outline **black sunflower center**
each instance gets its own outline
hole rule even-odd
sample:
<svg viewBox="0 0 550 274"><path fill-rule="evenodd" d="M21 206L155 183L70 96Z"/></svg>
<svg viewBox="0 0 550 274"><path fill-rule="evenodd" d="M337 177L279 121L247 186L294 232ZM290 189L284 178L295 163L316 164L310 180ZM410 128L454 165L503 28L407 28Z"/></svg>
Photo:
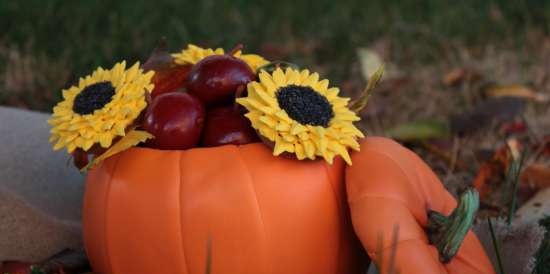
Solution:
<svg viewBox="0 0 550 274"><path fill-rule="evenodd" d="M290 117L302 124L306 124L316 126L328 127L330 120L334 117L334 113L332 107L327 98L317 92L310 87L293 85L289 85L278 89L276 96L280 107L285 110Z"/></svg>
<svg viewBox="0 0 550 274"><path fill-rule="evenodd" d="M73 111L79 114L84 115L93 113L95 110L103 108L106 104L110 102L115 93L115 89L110 82L99 82L88 86L83 89L76 97L73 104Z"/></svg>

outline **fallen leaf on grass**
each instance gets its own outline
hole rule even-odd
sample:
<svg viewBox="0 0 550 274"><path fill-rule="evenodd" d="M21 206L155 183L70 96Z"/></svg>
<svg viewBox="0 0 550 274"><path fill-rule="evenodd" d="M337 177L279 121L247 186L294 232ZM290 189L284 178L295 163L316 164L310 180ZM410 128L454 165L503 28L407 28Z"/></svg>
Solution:
<svg viewBox="0 0 550 274"><path fill-rule="evenodd" d="M526 169L522 172L521 179L523 181L530 186L537 189L541 189L550 187L550 167L544 164L539 163L535 163L525 168Z"/></svg>
<svg viewBox="0 0 550 274"><path fill-rule="evenodd" d="M491 159L485 161L479 168L473 183L474 186L478 191L483 202L500 208L507 207L503 204L502 195L511 191L506 189L505 181L512 162L521 158L523 147L536 147L540 145L528 145L522 144L515 139L510 139L506 144L497 149ZM521 204L527 201L543 189L550 188L550 168L546 162L549 159L542 157L537 158L530 154L531 161L526 161L529 163L520 171L517 193L517 199Z"/></svg>
<svg viewBox="0 0 550 274"><path fill-rule="evenodd" d="M469 69L465 68L456 68L445 74L442 80L443 85L448 86L446 87L456 86L464 82L473 82L478 80L482 78L483 77L479 74Z"/></svg>
<svg viewBox="0 0 550 274"><path fill-rule="evenodd" d="M494 191L495 185L499 184L504 180L505 174L509 167L510 157L510 153L508 145L504 145L494 151L493 157L483 163L480 167L473 182L473 186L478 190L480 197L483 200L487 199L489 195Z"/></svg>
<svg viewBox="0 0 550 274"><path fill-rule="evenodd" d="M533 89L527 86L519 84L509 84L505 85L496 84L490 85L485 88L484 92L487 97L492 97L496 98L503 97L515 97L522 98L535 101L536 102L548 102L550 99L550 97L544 94L535 92Z"/></svg>
<svg viewBox="0 0 550 274"><path fill-rule="evenodd" d="M393 138L402 141L421 141L430 139L445 138L449 137L450 133L448 125L442 122L434 120L420 120L422 121L417 121L400 124L392 128L387 131L388 135Z"/></svg>

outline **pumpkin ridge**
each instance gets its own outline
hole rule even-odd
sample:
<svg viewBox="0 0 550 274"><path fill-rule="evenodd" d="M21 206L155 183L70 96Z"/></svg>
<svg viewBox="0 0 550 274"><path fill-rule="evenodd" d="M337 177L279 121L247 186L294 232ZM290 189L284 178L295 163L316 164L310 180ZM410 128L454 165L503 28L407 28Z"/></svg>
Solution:
<svg viewBox="0 0 550 274"><path fill-rule="evenodd" d="M422 244L428 246L426 247L430 249L432 248L436 248L426 243L419 239L411 238L412 239L408 239L400 241L398 239L397 245L396 256L397 258L397 253L399 250L399 246L405 243L410 243L414 244L415 242L419 242L419 244ZM383 247L382 252L384 254L390 254L392 247L393 246ZM446 268L440 268L445 270L445 273L440 273L443 274L447 274L448 272ZM431 256L432 259L436 261L439 259L436 257ZM375 257L377 256L376 252L372 252ZM401 270L400 269L396 269L398 274ZM378 258L376 258L376 261L378 261ZM470 273L468 274L472 274L474 273ZM430 255L432 255L431 252ZM373 262L375 261L374 259Z"/></svg>
<svg viewBox="0 0 550 274"><path fill-rule="evenodd" d="M389 154L383 151L366 147L368 148L362 148L362 150L368 150L383 156L393 162L402 174L406 177L408 182L415 181L416 183L418 179L418 174L416 177L417 180L412 180L410 174L406 172L401 163L394 158ZM421 223L427 222L427 211L432 209L428 207L427 201L428 199L421 194L417 188L418 184L415 184L412 188L418 199L418 201L423 203L423 218L424 222ZM415 212L405 201L401 201L411 213ZM396 145L400 146L399 148L403 148L397 142ZM349 203L356 202L354 201L349 201ZM416 218L414 214L412 215ZM416 219L419 221L421 220Z"/></svg>
<svg viewBox="0 0 550 274"><path fill-rule="evenodd" d="M424 194L426 205L426 208L432 210L437 206L434 206L434 193L429 191L430 186L425 183L420 183L419 187ZM438 185L446 191L443 184L439 178L434 174L427 174L423 172L416 172L419 178L419 182L428 182L432 183L434 178ZM438 211L445 214L450 214L457 206L456 198L454 196L450 195L453 198L450 200L445 199L444 203ZM411 157L415 158L419 161L414 161L415 170L424 169L427 167L423 165L423 160L417 155L410 153L410 151L407 151ZM449 202L451 203L449 206Z"/></svg>
<svg viewBox="0 0 550 274"><path fill-rule="evenodd" d="M397 245L408 242L415 242L415 241L426 245L430 247L434 247L421 239L413 238L406 239L400 240L398 237ZM392 246L383 247L383 249L382 250L384 254L389 254L384 251L391 249L392 247ZM377 255L376 252L373 252L373 254ZM436 257L435 259L437 259Z"/></svg>
<svg viewBox="0 0 550 274"><path fill-rule="evenodd" d="M187 260L185 249L185 245L182 243L184 242L183 237L183 224L182 209L183 205L182 200L182 194L183 184L182 180L183 180L182 164L182 160L184 153L179 153L179 158L178 156L179 162L177 166L177 167L179 174L178 198L179 225L180 237L180 241L183 260L183 262L185 265L186 274L190 274L189 267Z"/></svg>
<svg viewBox="0 0 550 274"><path fill-rule="evenodd" d="M329 168L326 163L323 163L325 174L329 183L331 187L332 193L334 197L338 210L338 215L339 219L343 219L344 218L343 213L343 209L335 188L336 186L332 177ZM337 258L338 258L336 266L336 271L340 272L341 266L342 258L342 243L345 241L344 230L345 229L339 228L339 237L337 253Z"/></svg>
<svg viewBox="0 0 550 274"><path fill-rule="evenodd" d="M246 161L242 155L241 146L236 146L235 149L238 157L237 157L240 161L243 167L247 172L247 176L249 180L249 184L254 194L254 200L256 201L256 205L259 215L261 224L262 224L264 239L265 245L262 246L267 246L268 243L270 243L265 223L263 218L264 218L259 202L256 189L254 185L254 179L251 173ZM272 262L271 260L267 260L269 263L269 268L268 266L269 272L267 273L273 273L273 269ZM269 256L270 259L273 256ZM267 251L263 251L266 252L267 254Z"/></svg>
<svg viewBox="0 0 550 274"><path fill-rule="evenodd" d="M365 194L361 196L353 201L350 201L349 204L351 205L356 204L356 203L368 198L378 199L382 199L394 201L394 202L398 203L404 207L409 210L413 216L412 212L405 201L395 198L396 197L385 196L375 195Z"/></svg>
<svg viewBox="0 0 550 274"><path fill-rule="evenodd" d="M453 258L453 260L456 260L461 261L466 265L474 269L480 273L485 273L485 272L478 268L477 264L476 263L472 263L471 260L466 259L468 258L463 257L461 252L458 252L457 253ZM471 230L469 233L473 233ZM460 249L458 250L460 251Z"/></svg>
<svg viewBox="0 0 550 274"><path fill-rule="evenodd" d="M110 194L112 185L113 178L115 177L116 171L120 160L121 154L120 154L115 157L112 170L109 176L109 181L107 185L105 205L104 212L105 210L104 217L104 235L105 253L107 258L106 263L107 261L107 268L109 273L113 273L113 266L111 260L111 256L109 251L108 222L108 215L109 209L110 199L112 199Z"/></svg>
<svg viewBox="0 0 550 274"><path fill-rule="evenodd" d="M420 224L418 221L406 206L405 203L404 203L397 199L390 197L380 196L376 196L364 195L363 197L362 195L362 199L358 199L357 201L364 200L363 198L369 198L387 200L400 204L402 206L407 209L411 216L417 221L418 225L419 226L424 230L425 230L425 226ZM428 242L428 239L426 235L422 238L413 237L404 239L402 239L402 235L398 235L397 243L399 244L410 240L416 240L424 242L426 245L431 246ZM384 246L383 249L385 249L390 247L392 246Z"/></svg>
<svg viewBox="0 0 550 274"><path fill-rule="evenodd" d="M358 198L353 201L348 202L350 206L351 206L367 198L378 199L390 200L400 204L401 205L407 209L413 217L419 224L420 226L420 219L419 221L415 215L414 215L412 210L410 209L405 201L399 199L394 197L386 196L374 195L364 194ZM427 209L425 213L426 219L427 221Z"/></svg>
<svg viewBox="0 0 550 274"><path fill-rule="evenodd" d="M401 163L394 158L391 154L386 152L386 150L377 149L375 148L379 148L374 144L370 146L366 146L361 148L363 150L368 150L384 156L392 161L407 178L409 182L415 182L415 187L412 188L415 192L420 201L424 202L424 207L428 209L426 202L428 199L416 188L421 186L419 175L418 172L413 173L416 180L411 180L415 178L412 178L406 171L403 167ZM411 154L400 144L394 141L381 138L382 139L374 141L380 141L384 147L387 147L386 144L390 145L392 149L398 150L398 152L405 154L407 159L414 163L414 159L411 159ZM373 139L379 139L379 137L375 137L371 137L371 141Z"/></svg>

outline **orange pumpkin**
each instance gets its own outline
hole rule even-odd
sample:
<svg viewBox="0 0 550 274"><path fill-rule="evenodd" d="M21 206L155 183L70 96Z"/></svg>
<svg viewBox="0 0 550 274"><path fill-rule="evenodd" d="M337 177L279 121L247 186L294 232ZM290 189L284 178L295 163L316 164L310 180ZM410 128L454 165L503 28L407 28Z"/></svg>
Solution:
<svg viewBox="0 0 550 274"><path fill-rule="evenodd" d="M322 161L298 161L274 156L265 145L256 143L242 146L231 145L212 148L199 148L183 151L164 151L145 148L132 148L107 159L89 172L86 187L83 216L85 246L95 272L102 274L158 273L205 274L207 258L207 242L211 241L211 260L212 273L287 273L344 274L363 273L367 258L361 258L360 246L353 233L345 196L344 165L340 160L331 166Z"/></svg>
<svg viewBox="0 0 550 274"><path fill-rule="evenodd" d="M457 207L457 203L431 170L418 156L395 142L385 138L371 137L362 142L361 151L352 153L353 166L346 168L346 178L348 198L354 227L357 234L372 260L378 263L382 274L390 273L392 241L394 227L399 227L396 242L396 253L393 262L398 271L403 274L440 274L444 273L455 274L493 274L494 270L483 248L476 237L469 229L469 225L459 224L448 231L461 228L465 237L454 243L442 241L439 246L429 245L431 237L426 231L431 216L430 212L438 212L444 214L439 216L445 221L443 215L448 215ZM453 253L443 256L439 253L449 247L459 250L451 260ZM379 256L380 250L384 256Z"/></svg>

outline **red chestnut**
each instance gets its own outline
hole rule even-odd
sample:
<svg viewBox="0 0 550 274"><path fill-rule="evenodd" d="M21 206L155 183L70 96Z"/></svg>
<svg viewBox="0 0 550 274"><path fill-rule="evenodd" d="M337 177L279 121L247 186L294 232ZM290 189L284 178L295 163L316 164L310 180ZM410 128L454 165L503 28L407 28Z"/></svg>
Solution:
<svg viewBox="0 0 550 274"><path fill-rule="evenodd" d="M160 95L154 99L148 108L144 117L143 128L155 137L146 143L149 147L160 149L174 150L179 149L188 149L194 147L198 144L203 126L205 111L203 104L198 99L191 95L186 93L175 92L173 93L167 93Z"/></svg>
<svg viewBox="0 0 550 274"><path fill-rule="evenodd" d="M210 105L228 100L230 100L235 97L235 92L240 86L244 86L255 79L255 74L245 62L231 55L213 55L203 59L192 67L188 77L187 88L188 92L194 95L207 105Z"/></svg>
<svg viewBox="0 0 550 274"><path fill-rule="evenodd" d="M221 107L213 108L207 111L207 117L205 122L205 126L202 139L202 145L207 147L218 146L229 144L241 145L260 141L255 131L252 127L249 120L245 117L237 107L233 106L228 107Z"/></svg>

